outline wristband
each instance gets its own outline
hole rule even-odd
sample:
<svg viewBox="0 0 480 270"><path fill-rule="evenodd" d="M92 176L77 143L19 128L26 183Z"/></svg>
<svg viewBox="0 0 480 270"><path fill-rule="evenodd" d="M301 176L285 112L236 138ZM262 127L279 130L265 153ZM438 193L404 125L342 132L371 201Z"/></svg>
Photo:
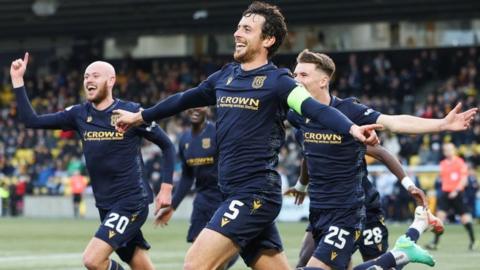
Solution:
<svg viewBox="0 0 480 270"><path fill-rule="evenodd" d="M294 189L300 192L306 192L308 185L304 185L299 182L301 181L297 181L294 187Z"/></svg>
<svg viewBox="0 0 480 270"><path fill-rule="evenodd" d="M407 176L405 177L401 180L401 182L402 186L407 190L408 190L410 186L414 186L415 188L415 185L411 179L409 179L411 178Z"/></svg>

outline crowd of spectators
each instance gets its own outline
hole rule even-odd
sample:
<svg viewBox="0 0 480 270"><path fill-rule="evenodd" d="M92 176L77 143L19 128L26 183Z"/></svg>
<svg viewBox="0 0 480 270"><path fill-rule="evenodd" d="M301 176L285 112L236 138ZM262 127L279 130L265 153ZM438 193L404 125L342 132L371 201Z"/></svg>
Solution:
<svg viewBox="0 0 480 270"><path fill-rule="evenodd" d="M478 73L480 66L480 51L473 47L450 49L344 53L331 55L337 64L337 71L331 86L332 93L340 97L355 96L362 102L383 113L392 114L404 113L429 118L442 118L458 103L462 102L464 108L479 106L480 77ZM0 195L11 209L3 209L2 214L9 212L14 215L21 212L24 194L55 195L70 194L69 179L75 170L87 175L81 153L81 144L74 131L28 130L18 121L14 97L9 79L9 66L3 66L0 75ZM137 60L127 58L113 62L118 74L114 97L134 101L147 107L168 96L194 86L231 59L227 56L222 57L180 58ZM48 61L36 61L34 57L29 64L26 81L29 96L38 114L60 111L69 106L83 101L83 70L90 60L52 58ZM398 135L382 132L381 137L383 145L398 157L405 165L436 165L442 157L441 144L450 140L459 147L461 155L475 168L480 169L480 117L477 117L472 128L466 132L455 134L441 134L420 136ZM298 174L301 153L288 127L286 143L280 152L278 169L285 183L293 185ZM144 156L146 176L156 188L162 180L159 171L162 152L154 145L146 141L142 150ZM160 122L174 143L178 142L178 136L185 128L188 121L183 113ZM282 56L274 61L281 66L293 67L295 55ZM175 171L178 178L180 165ZM212 118L216 115L212 107Z"/></svg>

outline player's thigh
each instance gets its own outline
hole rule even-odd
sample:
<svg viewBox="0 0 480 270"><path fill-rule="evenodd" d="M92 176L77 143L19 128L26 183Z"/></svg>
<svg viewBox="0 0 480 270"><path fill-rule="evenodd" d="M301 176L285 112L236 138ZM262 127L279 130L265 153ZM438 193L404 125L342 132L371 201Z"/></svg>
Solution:
<svg viewBox="0 0 480 270"><path fill-rule="evenodd" d="M358 247L364 261L376 258L381 255L385 253L388 249L388 230L386 226L382 222L378 221L379 222L372 222L367 224L361 234L360 238L357 242Z"/></svg>
<svg viewBox="0 0 480 270"><path fill-rule="evenodd" d="M323 270L329 270L333 269L331 267L320 260L314 257L311 257L308 262L307 265L309 267L318 267L322 269Z"/></svg>
<svg viewBox="0 0 480 270"><path fill-rule="evenodd" d="M297 268L298 267L306 266L313 253L315 249L315 242L312 235L311 231L307 230L305 234L303 239L302 244L299 255L299 260L297 264Z"/></svg>
<svg viewBox="0 0 480 270"><path fill-rule="evenodd" d="M131 260L130 259L129 265L132 270L153 270L155 269L147 250L143 249L144 248L137 247L135 250Z"/></svg>
<svg viewBox="0 0 480 270"><path fill-rule="evenodd" d="M102 265L106 261L108 261L109 256L113 253L114 249L108 243L101 239L93 237L88 244L84 251L83 256L83 261L84 265L89 266L95 266Z"/></svg>
<svg viewBox="0 0 480 270"><path fill-rule="evenodd" d="M207 270L216 269L222 266L232 257L239 252L238 246L229 238L211 229L205 228L200 233L192 245L186 253L184 269L193 270Z"/></svg>
<svg viewBox="0 0 480 270"><path fill-rule="evenodd" d="M251 265L252 269L257 270L269 270L273 269L278 270L289 270L290 268L287 258L284 252L276 249L266 249L261 251L257 259Z"/></svg>

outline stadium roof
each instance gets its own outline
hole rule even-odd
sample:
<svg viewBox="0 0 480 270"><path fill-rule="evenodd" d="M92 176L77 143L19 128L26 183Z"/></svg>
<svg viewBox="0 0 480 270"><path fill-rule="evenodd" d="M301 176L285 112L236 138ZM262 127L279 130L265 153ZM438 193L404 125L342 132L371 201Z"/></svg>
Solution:
<svg viewBox="0 0 480 270"><path fill-rule="evenodd" d="M1 0L0 5L0 39L54 36L69 36L96 37L122 35L129 33L175 33L186 32L195 33L231 31L238 21L241 13L251 1L243 0L180 0L176 1L166 0L31 0ZM273 1L282 8L289 24L335 23L350 22L417 20L440 19L462 19L480 17L480 1L472 0L281 0Z"/></svg>

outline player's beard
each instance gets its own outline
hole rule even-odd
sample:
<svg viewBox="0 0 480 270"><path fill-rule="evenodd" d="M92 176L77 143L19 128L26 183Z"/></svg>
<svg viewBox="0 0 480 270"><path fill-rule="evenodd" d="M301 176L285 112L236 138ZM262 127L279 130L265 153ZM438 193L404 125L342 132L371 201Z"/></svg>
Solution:
<svg viewBox="0 0 480 270"><path fill-rule="evenodd" d="M234 55L233 55L235 60L240 63L247 63L253 61L254 58L257 52L257 49L253 48L250 44L244 48L242 52L237 52L237 50L234 51Z"/></svg>
<svg viewBox="0 0 480 270"><path fill-rule="evenodd" d="M100 103L107 98L108 94L107 82L105 81L101 87L98 87L97 92L93 97L88 100L94 104L98 104Z"/></svg>

